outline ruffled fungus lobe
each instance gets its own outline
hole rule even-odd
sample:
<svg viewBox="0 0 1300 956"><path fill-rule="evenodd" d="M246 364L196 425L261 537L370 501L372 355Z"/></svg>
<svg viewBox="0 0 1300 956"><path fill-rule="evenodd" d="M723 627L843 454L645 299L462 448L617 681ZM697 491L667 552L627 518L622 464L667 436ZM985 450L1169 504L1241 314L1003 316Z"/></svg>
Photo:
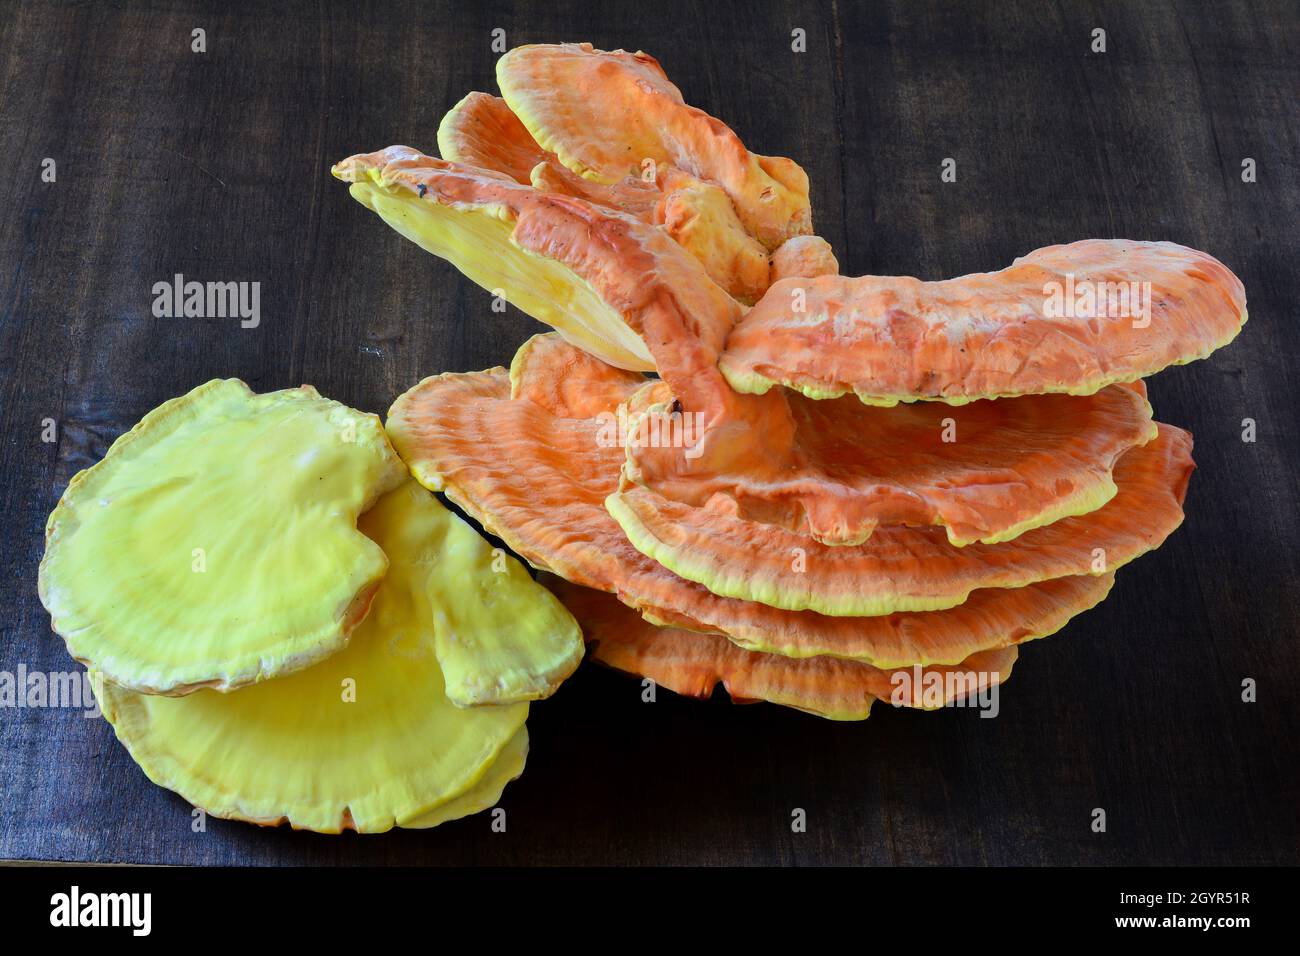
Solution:
<svg viewBox="0 0 1300 956"><path fill-rule="evenodd" d="M307 670L224 695L206 689L180 698L136 694L106 682L99 690L103 711L119 738L150 779L217 817L334 833L347 829L379 833L396 825L427 826L478 809L518 773L527 745L522 734L529 704L459 708L446 695L443 674L430 636L438 627L430 599L430 581L457 569L444 540L431 552L427 531L446 509L409 479L362 516L361 527L392 563L367 616L346 648ZM506 758L500 776L489 774L493 763Z"/></svg>
<svg viewBox="0 0 1300 956"><path fill-rule="evenodd" d="M509 371L511 397L527 399L561 418L593 418L602 414L610 414L629 401L648 381L644 375L613 367L570 345L554 332L531 336L516 352Z"/></svg>
<svg viewBox="0 0 1300 956"><path fill-rule="evenodd" d="M586 43L523 46L511 50L497 61L497 81L506 102L542 149L555 153L565 167L585 177L607 183L641 175L646 162L671 166L717 184L726 193L746 231L771 251L793 236L812 232L807 175L790 159L753 155L724 123L687 104L654 58L642 52L600 51Z"/></svg>
<svg viewBox="0 0 1300 956"><path fill-rule="evenodd" d="M1157 439L1122 456L1115 470L1116 496L1100 509L1029 530L1008 543L953 547L938 528L879 528L866 543L856 546L830 547L772 525L748 521L673 502L643 488L631 488L606 498L606 507L638 549L679 576L702 584L716 594L790 610L813 610L830 616L869 616L949 608L963 603L975 588L1015 588L1053 578L1112 570L1159 546L1183 520L1182 503L1192 468L1190 434L1163 424Z"/></svg>
<svg viewBox="0 0 1300 956"><path fill-rule="evenodd" d="M493 547L461 519L440 506L420 508L403 531L412 542L408 559L435 564L436 572L427 576L426 582L435 651L445 679L447 696L459 706L514 703L548 697L575 671L583 656L583 638L573 618L547 590L538 586L516 559Z"/></svg>
<svg viewBox="0 0 1300 956"><path fill-rule="evenodd" d="M980 401L957 408L931 403L917 403L892 409L866 407L850 396L830 401L813 401L795 393L785 395L794 433L783 446L732 445L729 459L710 470L692 466L693 448L629 447L625 485L647 484L666 499L752 521L774 524L834 546L865 543L878 525L943 526L952 545L1005 542L1030 529L1099 508L1114 496L1113 467L1123 453L1154 438L1157 431L1146 398L1131 388L1111 387L1091 396L1040 395L1015 401ZM682 416L666 405L649 410L642 426L658 422L663 435ZM706 449L711 436L701 430L690 436ZM641 465L649 458L656 472L645 476Z"/></svg>
<svg viewBox="0 0 1300 956"><path fill-rule="evenodd" d="M470 92L441 119L437 134L439 153L445 161L502 173L521 185L529 185L532 171L537 165L546 162L550 155L538 145L501 98L480 92Z"/></svg>
<svg viewBox="0 0 1300 956"><path fill-rule="evenodd" d="M300 670L340 650L365 612L389 564L382 550L356 528L358 515L405 477L377 417L323 398L310 386L258 395L239 380L213 380L153 410L114 443L103 460L74 477L48 520L39 593L71 655L118 685L145 693L179 695L204 687L224 691Z"/></svg>
<svg viewBox="0 0 1300 956"><path fill-rule="evenodd" d="M352 195L421 247L449 261L485 289L502 289L510 302L559 331L566 340L617 367L645 371L657 369L685 398L697 394L696 405L720 404L737 399L714 366L722 344L741 312L740 305L706 275L700 263L658 228L581 199L538 192L498 175L428 157L406 147L392 147L382 152L351 157L333 167L335 176L352 184Z"/></svg>
<svg viewBox="0 0 1300 956"><path fill-rule="evenodd" d="M779 383L817 399L856 393L863 402L882 405L922 399L958 404L975 399L1045 393L1089 394L1106 386L1150 375L1167 366L1203 358L1235 338L1247 316L1243 285L1233 273L1210 255L1172 243L1119 240L1089 240L1035 250L1003 270L929 283L910 277L823 277L776 283L733 331L719 365L736 390L759 394Z"/></svg>
<svg viewBox="0 0 1300 956"><path fill-rule="evenodd" d="M829 243L818 235L795 236L781 245L771 256L768 286L786 278L813 278L824 275L838 275L839 264Z"/></svg>
<svg viewBox="0 0 1300 956"><path fill-rule="evenodd" d="M547 247L563 255L564 229L587 231L579 218L586 209L581 201L542 194L498 175L428 157L406 147L392 147L379 153L350 157L334 167L334 176L351 183L351 196L379 215L399 233L452 264L486 290L502 290L510 302L559 331L566 339L615 366L632 369L653 369L653 361L637 331L608 302L614 293L603 295L586 281L603 275L618 283L620 273L599 263L600 249L592 251L590 240L574 251L580 256L592 252L592 269L586 276L562 260L545 255ZM601 218L611 218L616 214L602 209Z"/></svg>
<svg viewBox="0 0 1300 956"><path fill-rule="evenodd" d="M965 602L946 611L906 612L874 617L831 617L808 611L787 611L756 603L696 593L686 612L647 605L639 607L644 617L651 622L697 630L722 631L737 645L749 650L792 657L837 657L869 663L886 670L918 665L954 665L981 652L1041 639L1057 633L1073 618L1104 601L1114 584L1114 571L1097 576L1081 575L1053 579L1013 589L974 590Z"/></svg>
<svg viewBox="0 0 1300 956"><path fill-rule="evenodd" d="M471 92L444 117L437 133L442 159L503 174L538 191L574 197L627 214L648 224L660 226L700 262L709 276L738 300L751 305L769 286L769 258L766 248L747 232L722 188L672 167L654 168L654 175L629 176L609 184L588 180L564 167L556 156L538 146L502 98Z"/></svg>
<svg viewBox="0 0 1300 956"><path fill-rule="evenodd" d="M615 184L601 184L586 180L565 168L556 157L539 146L501 98L473 91L462 99L441 121L437 137L441 157L449 162L504 174L521 185L531 185L541 191L576 197L625 213L648 223L654 222L655 210L662 197L657 184L630 177Z"/></svg>
<svg viewBox="0 0 1300 956"><path fill-rule="evenodd" d="M748 233L736 213L729 197L716 185L675 169L669 168L660 172L657 177L664 195L656 208L654 221L700 262L709 276L736 299L747 305L753 304L768 289L770 268L768 252L762 244Z"/></svg>
<svg viewBox="0 0 1300 956"><path fill-rule="evenodd" d="M919 675L909 667L900 671L883 670L855 661L825 657L799 659L744 650L720 635L651 624L611 595L548 576L545 581L574 613L591 645L590 658L611 667L650 679L660 686L689 697L709 698L720 683L735 702L770 702L834 720L865 720L876 701L928 709L954 703L958 698L1007 680L1019 653L1015 645L983 652L953 666L924 668ZM933 680L943 688L942 703L925 699L923 688Z"/></svg>

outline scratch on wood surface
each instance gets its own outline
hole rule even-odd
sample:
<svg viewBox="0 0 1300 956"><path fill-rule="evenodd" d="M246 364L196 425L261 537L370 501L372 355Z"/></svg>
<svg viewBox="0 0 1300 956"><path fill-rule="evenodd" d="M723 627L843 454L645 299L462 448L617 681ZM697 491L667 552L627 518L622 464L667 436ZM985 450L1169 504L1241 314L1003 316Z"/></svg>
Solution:
<svg viewBox="0 0 1300 956"><path fill-rule="evenodd" d="M163 145L163 150L179 157L200 170L209 177L218 183L224 188L227 188L227 183L201 163L191 157Z"/></svg>

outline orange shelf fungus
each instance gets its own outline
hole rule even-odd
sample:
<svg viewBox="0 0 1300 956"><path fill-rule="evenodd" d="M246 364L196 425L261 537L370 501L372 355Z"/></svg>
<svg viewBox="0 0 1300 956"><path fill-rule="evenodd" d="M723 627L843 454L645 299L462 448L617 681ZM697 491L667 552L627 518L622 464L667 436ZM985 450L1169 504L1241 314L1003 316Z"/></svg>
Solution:
<svg viewBox="0 0 1300 956"><path fill-rule="evenodd" d="M1034 251L1003 271L937 282L891 277L843 278L832 249L813 233L806 177L795 163L752 154L724 124L688 104L652 56L565 44L519 48L498 61L499 98L473 93L446 118L439 136L444 162L401 148L350 158L334 168L373 209L372 190L400 196L410 215L394 225L486 286L468 259L523 253L516 305L560 332L531 339L506 369L433 375L398 398L385 427L417 480L451 498L530 562L574 586L608 593L662 631L640 629L622 653L639 661L655 646L702 667L682 679L692 694L733 673L711 649L721 637L743 653L874 667L947 666L1053 632L1107 595L1118 567L1157 547L1178 527L1191 469L1191 435L1154 421L1141 377L1207 355L1236 336L1247 314L1237 277L1209 255L1169 243L1089 240ZM488 205L507 226L490 248L470 220ZM474 183L449 199L443 176Z"/></svg>

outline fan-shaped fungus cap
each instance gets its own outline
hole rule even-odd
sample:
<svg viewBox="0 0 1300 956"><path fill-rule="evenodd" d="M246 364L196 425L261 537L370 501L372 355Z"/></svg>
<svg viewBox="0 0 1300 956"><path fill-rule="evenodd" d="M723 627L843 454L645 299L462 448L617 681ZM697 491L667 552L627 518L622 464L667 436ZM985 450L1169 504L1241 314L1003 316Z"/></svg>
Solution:
<svg viewBox="0 0 1300 956"><path fill-rule="evenodd" d="M482 784L490 768L522 731L529 704L460 708L448 698L432 636L439 628L430 597L430 580L459 571L443 536L431 552L429 530L444 521L445 509L427 492L409 479L362 516L361 528L390 558L391 568L348 648L304 671L227 694L203 690L179 699L137 694L105 682L100 690L103 710L121 740L150 779L216 816L269 825L287 822L294 827L332 833L345 829L376 833L398 825L427 826L447 804ZM518 749L505 770L518 773ZM467 803L487 798L482 792Z"/></svg>
<svg viewBox="0 0 1300 956"><path fill-rule="evenodd" d="M382 550L357 529L357 517L405 474L377 418L323 398L309 386L259 395L234 379L211 381L155 409L114 443L103 460L74 477L47 522L47 546L40 570L40 595L71 655L123 687L154 694L183 694L205 687L224 691L305 668L341 649L365 612L388 564Z"/></svg>

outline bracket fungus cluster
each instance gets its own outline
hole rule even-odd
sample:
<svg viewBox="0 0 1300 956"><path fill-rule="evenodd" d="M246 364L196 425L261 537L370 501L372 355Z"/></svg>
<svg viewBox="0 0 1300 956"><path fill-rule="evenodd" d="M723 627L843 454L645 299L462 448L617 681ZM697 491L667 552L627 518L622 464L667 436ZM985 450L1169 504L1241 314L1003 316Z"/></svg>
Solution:
<svg viewBox="0 0 1300 956"><path fill-rule="evenodd" d="M40 595L71 654L91 670L103 714L148 777L215 816L329 832L431 826L493 806L507 783L523 771L529 701L548 696L579 664L584 644L573 616L512 558L497 550L407 475L378 418L323 398L309 387L257 395L239 380L215 380L159 407L114 443L103 460L74 477L47 523L47 549L40 568Z"/></svg>
<svg viewBox="0 0 1300 956"><path fill-rule="evenodd" d="M1154 420L1142 376L1205 356L1234 337L1247 317L1242 283L1209 255L1166 242L1090 240L1033 251L1005 270L930 283L907 277L843 277L830 246L813 232L807 176L794 161L751 153L727 125L687 103L652 56L564 44L518 47L497 61L499 96L471 92L440 123L437 158L402 145L341 160L332 172L393 228L554 329L525 343L508 368L431 376L401 396L389 411L388 433L418 482L447 496L541 572L583 625L593 658L699 697L723 683L735 699L772 701L838 719L865 718L873 698L916 705L895 679L898 671L960 669L993 684L1006 677L1021 642L1051 634L1107 596L1119 567L1158 546L1178 527L1192 463L1190 434Z"/></svg>
<svg viewBox="0 0 1300 956"><path fill-rule="evenodd" d="M497 61L499 96L470 92L439 124L440 159L400 145L339 161L332 173L394 229L555 330L526 341L507 368L429 376L396 399L384 424L304 388L255 396L240 381L213 381L155 410L71 484L49 520L39 591L71 653L101 675L104 715L149 777L217 815L331 832L431 826L491 806L524 765L528 702L548 696L578 665L586 636L590 658L696 697L722 684L736 701L768 701L837 720L865 719L876 699L928 710L1005 680L1024 642L1052 634L1107 597L1119 567L1157 547L1178 527L1192 463L1190 434L1154 420L1141 377L1204 356L1233 338L1247 317L1242 283L1211 256L1166 242L1090 240L1033 251L1005 270L930 283L907 277L843 277L830 246L813 232L807 175L793 160L751 153L723 122L687 104L652 56L568 44L519 47ZM541 584L431 495L442 493L541 573Z"/></svg>

